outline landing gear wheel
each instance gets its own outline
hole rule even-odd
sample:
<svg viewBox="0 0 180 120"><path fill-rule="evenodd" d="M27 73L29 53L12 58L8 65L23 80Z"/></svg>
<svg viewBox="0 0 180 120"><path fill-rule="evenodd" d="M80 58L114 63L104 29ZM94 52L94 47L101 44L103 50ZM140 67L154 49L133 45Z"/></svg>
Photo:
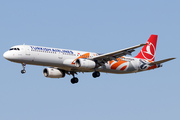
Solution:
<svg viewBox="0 0 180 120"><path fill-rule="evenodd" d="M23 74L27 71L25 69L26 63L22 63L23 70L21 70L21 73Z"/></svg>
<svg viewBox="0 0 180 120"><path fill-rule="evenodd" d="M92 76L95 78L100 76L100 72L96 71L94 72L93 72Z"/></svg>
<svg viewBox="0 0 180 120"><path fill-rule="evenodd" d="M73 84L78 83L79 79L78 81L78 78L74 77L71 79L71 83Z"/></svg>
<svg viewBox="0 0 180 120"><path fill-rule="evenodd" d="M21 70L22 75L23 74L26 73L25 67L26 65L26 63L22 63L23 70Z"/></svg>
<svg viewBox="0 0 180 120"><path fill-rule="evenodd" d="M25 70L21 70L21 72L23 75L26 71Z"/></svg>

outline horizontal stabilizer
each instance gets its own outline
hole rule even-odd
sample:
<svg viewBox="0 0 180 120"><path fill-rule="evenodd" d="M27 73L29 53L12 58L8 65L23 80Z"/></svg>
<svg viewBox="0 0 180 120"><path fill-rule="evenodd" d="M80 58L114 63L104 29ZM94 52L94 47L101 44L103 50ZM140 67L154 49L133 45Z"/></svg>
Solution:
<svg viewBox="0 0 180 120"><path fill-rule="evenodd" d="M167 59L166 59L158 61L153 62L148 65L154 65L163 63L174 59L176 58L169 58Z"/></svg>

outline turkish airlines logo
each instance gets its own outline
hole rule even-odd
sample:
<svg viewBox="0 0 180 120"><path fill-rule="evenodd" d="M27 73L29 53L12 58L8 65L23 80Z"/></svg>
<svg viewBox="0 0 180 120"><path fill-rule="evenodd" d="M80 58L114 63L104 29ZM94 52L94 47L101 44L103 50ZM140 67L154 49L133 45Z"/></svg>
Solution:
<svg viewBox="0 0 180 120"><path fill-rule="evenodd" d="M146 47L144 47L141 51L141 52L144 57L145 58L149 60L153 60L155 56L155 48L153 44L149 42L145 43L147 44Z"/></svg>

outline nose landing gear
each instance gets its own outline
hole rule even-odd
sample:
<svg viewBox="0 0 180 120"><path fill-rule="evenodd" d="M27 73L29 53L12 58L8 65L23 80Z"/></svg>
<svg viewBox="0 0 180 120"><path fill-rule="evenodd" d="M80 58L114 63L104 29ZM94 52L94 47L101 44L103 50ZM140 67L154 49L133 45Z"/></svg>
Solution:
<svg viewBox="0 0 180 120"><path fill-rule="evenodd" d="M23 69L24 70L21 70L22 75L23 74L27 71L25 69L26 63L22 63Z"/></svg>

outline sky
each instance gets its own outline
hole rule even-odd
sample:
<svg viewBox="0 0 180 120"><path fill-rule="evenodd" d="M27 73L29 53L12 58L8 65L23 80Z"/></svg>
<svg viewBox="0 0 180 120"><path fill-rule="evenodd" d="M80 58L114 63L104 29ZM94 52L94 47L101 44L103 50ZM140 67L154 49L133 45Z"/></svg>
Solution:
<svg viewBox="0 0 180 120"><path fill-rule="evenodd" d="M113 0L92 0L88 1L82 0L25 0L0 0L0 54L1 68L0 91L0 120L61 120L111 120L160 120L180 120L180 73L179 69L180 47L180 33L179 35L180 21L179 9L180 0L174 0L170 1L166 0ZM26 67L26 73L22 75L20 72L22 68L21 64L10 62L3 58L3 53L13 46L22 44L43 46L67 49L87 51L102 53L106 53L122 49L143 43L145 43L151 34L158 34L158 40L155 60L160 60L172 57L176 57L176 59L163 64L163 67L153 70L139 73L127 74L113 74L101 73L100 78L93 78L91 73L80 73L76 76L79 78L79 83L74 85L69 82L72 76L66 75L66 78L54 79L43 77L42 70L47 67L28 65ZM141 49L140 48L131 54L135 57Z"/></svg>

